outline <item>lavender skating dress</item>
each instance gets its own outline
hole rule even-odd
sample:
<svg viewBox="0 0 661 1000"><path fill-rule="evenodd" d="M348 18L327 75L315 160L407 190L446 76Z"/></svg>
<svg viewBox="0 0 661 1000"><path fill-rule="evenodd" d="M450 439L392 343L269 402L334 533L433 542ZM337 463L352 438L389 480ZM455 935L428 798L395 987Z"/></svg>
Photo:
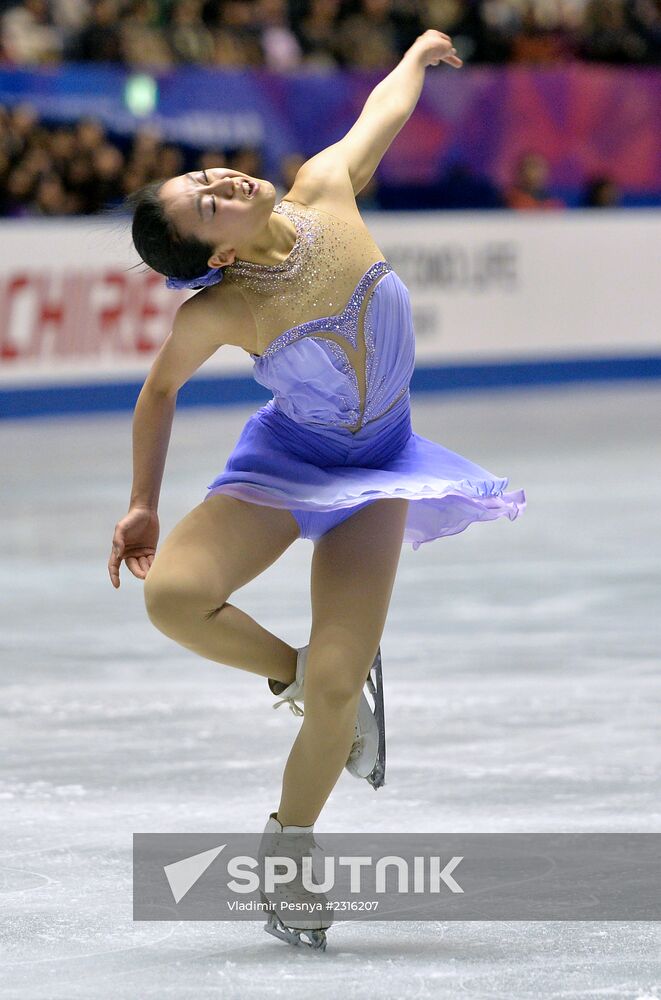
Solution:
<svg viewBox="0 0 661 1000"><path fill-rule="evenodd" d="M363 507L385 497L410 500L403 540L417 549L422 543L461 531L474 522L507 517L513 521L526 505L524 490L506 492L508 478L497 476L466 458L412 431L409 384L414 367L415 341L408 289L385 259L364 225L350 223L319 209L283 199L274 209L293 221L297 235L293 250L282 264L269 267L239 260L225 269L225 281L241 290L254 315L261 354L252 354L254 378L273 393L273 398L248 419L220 475L210 484L205 500L220 492L251 503L290 510L300 527L300 536L313 541Z"/></svg>

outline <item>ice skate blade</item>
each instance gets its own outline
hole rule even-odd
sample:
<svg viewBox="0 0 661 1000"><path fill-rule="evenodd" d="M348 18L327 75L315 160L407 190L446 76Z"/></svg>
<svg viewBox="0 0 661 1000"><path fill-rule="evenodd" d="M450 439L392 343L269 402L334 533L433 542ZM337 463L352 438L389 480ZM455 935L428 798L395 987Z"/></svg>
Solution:
<svg viewBox="0 0 661 1000"><path fill-rule="evenodd" d="M327 942L325 930L297 930L286 927L275 913L271 913L267 922L264 926L264 930L273 936L294 946L302 945L316 951L325 951ZM307 940L300 935L306 935Z"/></svg>
<svg viewBox="0 0 661 1000"><path fill-rule="evenodd" d="M379 743L376 763L373 769L366 779L371 786L376 790L385 784L386 753L385 722L381 652L379 647L375 661L366 680L367 688L374 701L374 713L377 721L379 733Z"/></svg>
<svg viewBox="0 0 661 1000"><path fill-rule="evenodd" d="M366 778L369 784L376 790L385 785L384 769L378 761L373 770Z"/></svg>

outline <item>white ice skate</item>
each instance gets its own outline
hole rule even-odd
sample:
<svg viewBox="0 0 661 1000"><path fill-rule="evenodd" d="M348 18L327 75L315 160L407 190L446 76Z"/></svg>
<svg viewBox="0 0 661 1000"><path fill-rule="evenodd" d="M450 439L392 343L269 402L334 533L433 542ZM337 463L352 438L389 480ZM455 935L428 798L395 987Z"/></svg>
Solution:
<svg viewBox="0 0 661 1000"><path fill-rule="evenodd" d="M313 880L316 885L319 881L319 873L314 870L314 851L320 848L313 837L313 827L283 826L272 812L266 825L258 851L259 869L262 882L261 899L269 908L269 916L263 930L284 941L295 946L302 944L312 949L326 951L326 931L333 921L332 910L329 906L327 897L321 892L311 892L302 885L302 858L308 856L312 859ZM270 886L264 883L265 858L280 856L288 857L295 861L298 875L291 881Z"/></svg>
<svg viewBox="0 0 661 1000"><path fill-rule="evenodd" d="M367 689L375 702L372 708L365 694L361 694L355 726L354 740L345 767L354 777L366 779L375 790L385 784L385 720L383 698L381 653L379 648L366 682ZM303 716L304 712L298 703L304 703L304 684L308 645L298 649L296 678L289 686L269 678L270 691L280 699L272 707L277 708L286 703L294 715Z"/></svg>

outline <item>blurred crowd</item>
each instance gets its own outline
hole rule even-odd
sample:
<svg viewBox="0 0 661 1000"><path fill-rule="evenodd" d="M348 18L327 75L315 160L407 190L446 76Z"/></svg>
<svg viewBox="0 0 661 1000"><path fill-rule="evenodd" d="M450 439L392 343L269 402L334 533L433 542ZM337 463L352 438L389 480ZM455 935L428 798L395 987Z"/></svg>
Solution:
<svg viewBox="0 0 661 1000"><path fill-rule="evenodd" d="M430 26L449 33L465 63L546 63L579 59L619 64L658 64L661 47L661 0L20 0L0 0L0 64L18 65L55 64L64 61L106 62L160 68L192 63L228 67L263 67L279 72L303 67L391 68L420 33Z"/></svg>
<svg viewBox="0 0 661 1000"><path fill-rule="evenodd" d="M31 105L19 105L11 111L0 108L0 216L17 218L95 214L122 205L125 197L146 183L197 169L226 166L252 177L268 177L276 186L278 200L290 189L305 156L293 150L278 165L277 178L265 172L260 150L254 148L197 150L165 143L157 133L144 126L129 140L109 136L102 124L93 119L80 120L74 125L48 125L40 121ZM542 155L531 150L519 159L510 185L503 191L487 178L475 176L467 165L456 162L432 184L387 186L375 175L357 197L358 204L364 209L463 208L563 209L566 203L548 191L549 165ZM588 177L579 205L605 207L618 205L620 194L608 177Z"/></svg>

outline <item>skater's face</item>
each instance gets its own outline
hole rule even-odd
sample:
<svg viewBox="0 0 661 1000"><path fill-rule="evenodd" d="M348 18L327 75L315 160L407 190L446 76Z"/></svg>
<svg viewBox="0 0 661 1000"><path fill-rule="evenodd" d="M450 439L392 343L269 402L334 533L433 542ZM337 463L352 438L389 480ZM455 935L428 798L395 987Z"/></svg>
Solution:
<svg viewBox="0 0 661 1000"><path fill-rule="evenodd" d="M249 245L256 235L267 226L275 201L275 189L271 182L246 175L229 168L219 167L196 171L170 179L161 186L160 197L167 215L177 231L184 237L194 237L212 246L214 250L209 262L210 267L224 266L233 262L238 253L238 247Z"/></svg>

